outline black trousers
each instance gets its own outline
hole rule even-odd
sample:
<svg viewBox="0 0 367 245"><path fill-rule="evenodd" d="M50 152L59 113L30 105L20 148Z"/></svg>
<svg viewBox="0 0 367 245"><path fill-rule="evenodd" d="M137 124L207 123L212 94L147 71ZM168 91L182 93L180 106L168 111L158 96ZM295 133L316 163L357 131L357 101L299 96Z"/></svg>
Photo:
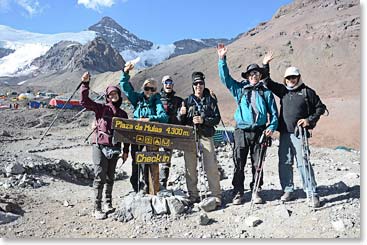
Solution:
<svg viewBox="0 0 367 245"><path fill-rule="evenodd" d="M234 149L233 158L235 166L234 169L234 174L232 182L233 188L233 194L242 193L244 192L244 183L245 179L244 168L245 168L248 154L250 152L251 161L252 167L252 181L250 184L250 188L252 189L255 182L255 177L256 171L258 164L260 149L259 139L265 127L259 127L250 131L236 128L234 134ZM261 177L259 183L259 191L263 183L263 173L261 173Z"/></svg>
<svg viewBox="0 0 367 245"><path fill-rule="evenodd" d="M136 164L136 158L135 153L143 150L144 146L140 145L131 145L132 168L132 174L131 172L130 182L135 192L139 192L139 190L144 188L148 186L148 181L147 183L148 177L148 173L146 168L144 168L144 164Z"/></svg>
<svg viewBox="0 0 367 245"><path fill-rule="evenodd" d="M102 151L102 146L93 143L92 154L94 169L94 173L95 177L94 178L93 187L95 194L95 209L101 209L101 203L102 199L103 189L105 190L105 199L106 203L112 203L112 192L117 161L118 161L118 155L114 155L110 160L106 158Z"/></svg>
<svg viewBox="0 0 367 245"><path fill-rule="evenodd" d="M169 176L171 163L166 163L168 164L162 164L160 167L160 174L159 178L160 180L160 184L165 188L167 187L167 183ZM165 151L171 154L172 154L172 149L164 148Z"/></svg>

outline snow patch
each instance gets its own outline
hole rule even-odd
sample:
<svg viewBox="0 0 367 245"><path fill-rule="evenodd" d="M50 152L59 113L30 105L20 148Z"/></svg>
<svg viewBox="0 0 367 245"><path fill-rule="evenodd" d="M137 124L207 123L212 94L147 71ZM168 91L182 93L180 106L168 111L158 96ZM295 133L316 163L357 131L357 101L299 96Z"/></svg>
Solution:
<svg viewBox="0 0 367 245"><path fill-rule="evenodd" d="M123 51L120 53L124 59L125 60L132 60L140 56L141 60L140 62L136 64L136 68L143 68L154 65L158 64L167 59L170 55L174 53L175 48L175 44L171 44L167 45L153 45L151 49L141 52L136 52L131 50L127 50Z"/></svg>
<svg viewBox="0 0 367 245"><path fill-rule="evenodd" d="M92 40L96 37L96 33L93 31L84 31L77 33L69 33L47 34L34 33L22 30L17 30L7 26L0 25L0 47L12 49L16 51L0 59L0 76L18 76L27 75L36 70L38 68L30 65L33 60L43 55L56 43L62 41L75 41L84 44Z"/></svg>
<svg viewBox="0 0 367 245"><path fill-rule="evenodd" d="M20 46L12 53L0 59L0 76L20 76L29 74L38 68L34 66L30 66L31 62L36 58L45 54L49 50L51 46L45 45L38 43L32 44L25 44Z"/></svg>

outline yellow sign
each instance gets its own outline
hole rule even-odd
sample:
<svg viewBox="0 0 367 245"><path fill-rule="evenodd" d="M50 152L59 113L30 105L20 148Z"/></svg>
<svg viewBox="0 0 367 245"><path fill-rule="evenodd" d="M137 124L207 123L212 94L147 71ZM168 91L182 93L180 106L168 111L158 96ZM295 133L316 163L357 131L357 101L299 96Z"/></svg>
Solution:
<svg viewBox="0 0 367 245"><path fill-rule="evenodd" d="M153 137L149 136L145 136L145 144L153 144Z"/></svg>
<svg viewBox="0 0 367 245"><path fill-rule="evenodd" d="M144 143L144 136L140 135L137 135L136 138L136 142L139 143Z"/></svg>
<svg viewBox="0 0 367 245"><path fill-rule="evenodd" d="M170 140L166 138L162 138L162 146L168 147L169 145L170 147Z"/></svg>
<svg viewBox="0 0 367 245"><path fill-rule="evenodd" d="M171 159L171 155L169 153L162 151L164 152L136 152L136 163L139 164L152 164L165 163L169 163Z"/></svg>

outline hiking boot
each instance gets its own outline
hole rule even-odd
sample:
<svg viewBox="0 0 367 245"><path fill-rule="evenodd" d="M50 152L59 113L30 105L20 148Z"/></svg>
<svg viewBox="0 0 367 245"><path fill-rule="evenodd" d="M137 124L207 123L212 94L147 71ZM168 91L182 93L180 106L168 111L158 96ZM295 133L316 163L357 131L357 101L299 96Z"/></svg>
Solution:
<svg viewBox="0 0 367 245"><path fill-rule="evenodd" d="M188 198L190 204L199 203L200 203L200 197L190 196Z"/></svg>
<svg viewBox="0 0 367 245"><path fill-rule="evenodd" d="M235 205L240 205L242 203L243 199L243 194L239 193L238 192L232 200L232 203Z"/></svg>
<svg viewBox="0 0 367 245"><path fill-rule="evenodd" d="M311 205L313 208L317 208L321 206L320 203L319 197L317 195L313 195L311 201Z"/></svg>
<svg viewBox="0 0 367 245"><path fill-rule="evenodd" d="M107 203L106 205L105 203L104 209L106 214L109 214L115 212L116 208L113 207L111 203Z"/></svg>
<svg viewBox="0 0 367 245"><path fill-rule="evenodd" d="M94 212L94 216L96 220L102 220L107 218L106 213L102 212L102 210L95 210Z"/></svg>
<svg viewBox="0 0 367 245"><path fill-rule="evenodd" d="M257 192L253 195L252 199L253 197L253 203L256 204L263 204L264 202L260 195L259 196L259 192Z"/></svg>
<svg viewBox="0 0 367 245"><path fill-rule="evenodd" d="M294 199L294 196L292 192L283 192L285 193L281 196L280 200L283 202L287 202L290 201Z"/></svg>

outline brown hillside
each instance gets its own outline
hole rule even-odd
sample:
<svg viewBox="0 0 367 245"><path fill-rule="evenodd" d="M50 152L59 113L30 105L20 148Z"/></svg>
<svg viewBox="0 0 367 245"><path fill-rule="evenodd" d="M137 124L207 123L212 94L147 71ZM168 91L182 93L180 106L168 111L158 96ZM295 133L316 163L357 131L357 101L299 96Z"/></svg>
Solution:
<svg viewBox="0 0 367 245"><path fill-rule="evenodd" d="M241 80L240 74L248 64L254 62L261 63L264 53L268 50L272 50L276 57L271 64L271 75L274 80L280 82L285 69L291 65L299 67L305 83L315 89L330 110L330 116L321 118L311 143L324 146L333 147L340 145L359 148L360 142L360 50L360 10L359 1L349 1L345 0L337 1L316 1L312 0L304 1L297 0L279 9L270 21L261 23L253 29L243 34L234 42L228 46L228 54L227 59L231 74L236 80ZM190 76L193 71L200 70L206 74L207 86L215 90L220 101L220 107L223 119L228 124L233 125L233 115L236 105L232 97L225 87L220 82L217 69L217 54L215 48L209 48L193 54L185 55L170 59L156 66L140 72L132 79L132 83L139 87L145 78L154 77L159 80L163 75L169 74L173 76L176 82L175 88L179 95L186 96L191 92L191 85Z"/></svg>

